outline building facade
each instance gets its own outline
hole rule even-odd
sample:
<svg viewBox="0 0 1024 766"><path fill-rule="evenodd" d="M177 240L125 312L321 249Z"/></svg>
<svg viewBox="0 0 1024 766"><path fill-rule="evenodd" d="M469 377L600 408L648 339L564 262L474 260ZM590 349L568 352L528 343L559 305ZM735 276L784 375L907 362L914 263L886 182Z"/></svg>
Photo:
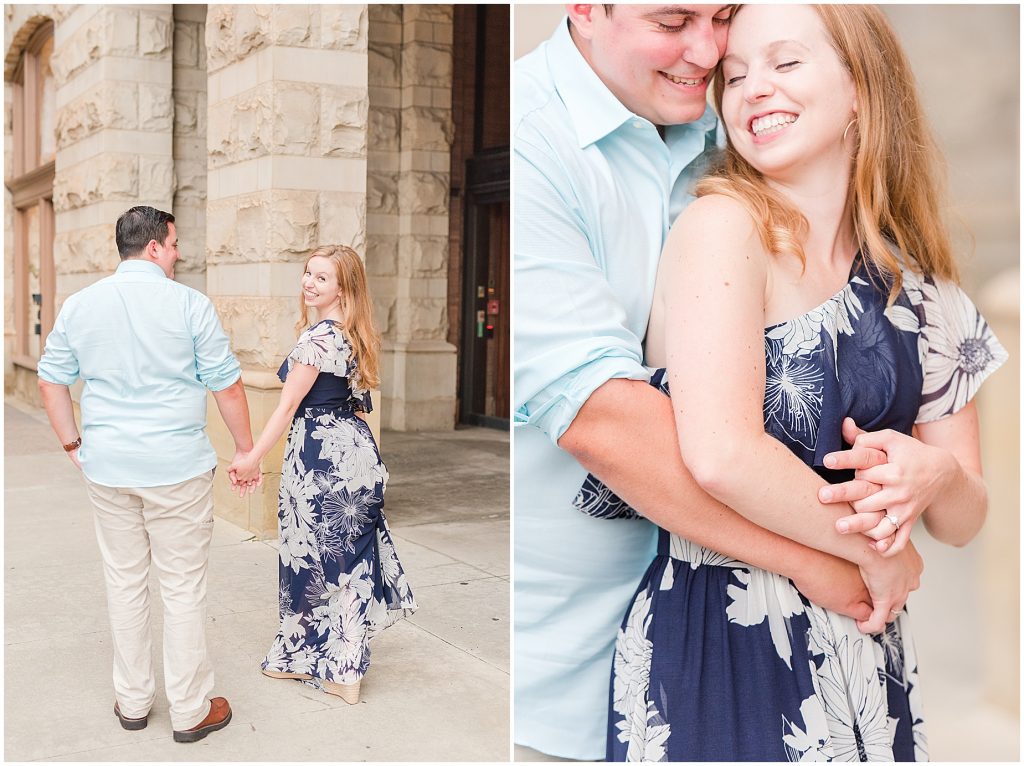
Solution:
<svg viewBox="0 0 1024 766"><path fill-rule="evenodd" d="M275 407L280 387L275 371L294 341L301 265L318 244L348 244L364 257L383 343L375 430L449 430L462 421L508 427L508 66L509 8L501 6L391 5L5 5L5 392L36 402L35 364L64 298L112 272L118 264L113 224L123 210L142 203L175 213L182 255L176 279L211 296L241 364L256 433ZM241 501L222 488L218 511L259 534L275 533L278 452L268 455L265 490ZM211 407L209 433L223 461L231 459L231 440Z"/></svg>

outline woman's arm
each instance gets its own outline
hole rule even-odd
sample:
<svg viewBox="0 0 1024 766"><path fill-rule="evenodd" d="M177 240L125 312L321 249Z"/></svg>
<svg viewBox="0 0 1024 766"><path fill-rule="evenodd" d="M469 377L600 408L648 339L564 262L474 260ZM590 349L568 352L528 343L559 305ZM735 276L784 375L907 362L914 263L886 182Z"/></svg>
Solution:
<svg viewBox="0 0 1024 766"><path fill-rule="evenodd" d="M309 391L319 375L319 369L310 365L295 363L289 372L281 392L279 402L252 449L244 460L236 460L229 468L238 481L244 482L261 473L259 463L286 431L299 404Z"/></svg>
<svg viewBox="0 0 1024 766"><path fill-rule="evenodd" d="M670 399L644 382L613 378L595 390L583 405L558 444L636 510L663 529L731 557L792 579L798 589L814 602L858 620L866 620L872 612L870 598L856 565L800 544L762 528L711 497L697 485L681 459Z"/></svg>
<svg viewBox="0 0 1024 766"><path fill-rule="evenodd" d="M734 200L712 195L693 202L673 228L666 243L663 293L666 297L666 358L681 454L697 483L711 495L757 524L791 539L851 561L861 567L874 602L873 626L893 608L901 608L908 591L917 588L919 559L913 550L905 559L895 557L903 566L889 567L861 535L839 535L834 527L838 519L853 510L849 507L819 503L816 492L827 483L764 430L763 405L765 391L764 300L768 261L748 213ZM784 389L783 395L797 394Z"/></svg>

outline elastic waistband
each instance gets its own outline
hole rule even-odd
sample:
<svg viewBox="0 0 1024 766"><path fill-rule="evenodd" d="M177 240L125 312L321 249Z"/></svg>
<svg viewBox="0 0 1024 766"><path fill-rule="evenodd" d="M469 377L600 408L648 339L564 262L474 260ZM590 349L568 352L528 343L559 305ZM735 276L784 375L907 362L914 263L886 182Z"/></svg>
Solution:
<svg viewBox="0 0 1024 766"><path fill-rule="evenodd" d="M668 557L689 564L694 570L700 566L712 566L747 569L751 568L749 564L704 547L678 536L662 532L658 542L658 555Z"/></svg>

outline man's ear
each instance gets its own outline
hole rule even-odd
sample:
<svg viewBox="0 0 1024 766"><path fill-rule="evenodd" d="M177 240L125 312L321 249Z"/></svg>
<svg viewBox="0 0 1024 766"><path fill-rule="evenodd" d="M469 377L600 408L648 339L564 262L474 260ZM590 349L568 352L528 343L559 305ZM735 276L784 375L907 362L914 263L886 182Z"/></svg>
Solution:
<svg viewBox="0 0 1024 766"><path fill-rule="evenodd" d="M593 26L592 17L593 14L601 11L596 10L596 6L585 4L572 4L566 6L566 10L571 23L575 28L577 33L584 39L591 39Z"/></svg>

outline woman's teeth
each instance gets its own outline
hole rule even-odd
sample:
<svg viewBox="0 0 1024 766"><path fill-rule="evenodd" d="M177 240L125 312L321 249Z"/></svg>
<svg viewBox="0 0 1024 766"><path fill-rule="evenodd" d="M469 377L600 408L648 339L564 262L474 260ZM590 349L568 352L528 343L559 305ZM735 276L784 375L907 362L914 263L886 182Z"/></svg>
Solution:
<svg viewBox="0 0 1024 766"><path fill-rule="evenodd" d="M763 117L755 118L751 124L751 129L755 136L761 136L777 132L786 126L796 121L797 115L782 113L774 113Z"/></svg>

